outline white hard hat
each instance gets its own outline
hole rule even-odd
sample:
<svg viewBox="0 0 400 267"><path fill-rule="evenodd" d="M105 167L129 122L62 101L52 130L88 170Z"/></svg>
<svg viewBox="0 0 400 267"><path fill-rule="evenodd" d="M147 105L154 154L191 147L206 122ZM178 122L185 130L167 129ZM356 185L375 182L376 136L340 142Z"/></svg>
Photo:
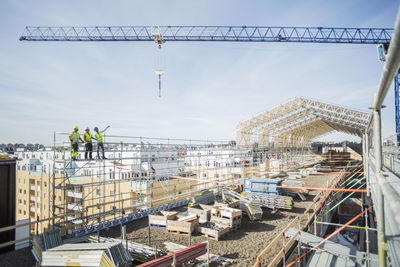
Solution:
<svg viewBox="0 0 400 267"><path fill-rule="evenodd" d="M85 130L90 130L90 128L88 127L86 127Z"/></svg>

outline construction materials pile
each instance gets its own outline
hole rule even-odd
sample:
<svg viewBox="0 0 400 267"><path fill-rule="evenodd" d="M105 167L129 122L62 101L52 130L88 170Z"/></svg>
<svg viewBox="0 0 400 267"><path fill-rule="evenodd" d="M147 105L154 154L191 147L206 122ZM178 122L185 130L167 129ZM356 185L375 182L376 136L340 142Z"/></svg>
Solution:
<svg viewBox="0 0 400 267"><path fill-rule="evenodd" d="M239 209L232 208L222 204L217 203L214 206L201 204L197 207L188 207L187 212L180 213L171 211L169 212L162 212L155 214L149 216L149 226L152 227L164 228L169 232L182 233L191 234L195 232L199 233L209 238L219 240L230 232L239 229L241 225L242 215L242 211Z"/></svg>
<svg viewBox="0 0 400 267"><path fill-rule="evenodd" d="M268 178L254 178L244 179L243 191L242 194L226 188L220 188L219 191L221 192L223 200L227 202L233 202L232 199L239 201L241 210L246 212L251 221L260 220L263 214L262 207L269 208L274 210L279 209L292 209L293 205L293 198L289 196L283 196L281 188L278 187L282 185L283 179L279 178L272 179ZM298 194L300 192L288 190L290 194ZM301 185L301 183L296 183L296 185ZM305 199L304 196L299 196L301 197ZM291 181L289 184L293 184Z"/></svg>
<svg viewBox="0 0 400 267"><path fill-rule="evenodd" d="M56 229L33 237L33 245L32 252L37 262L41 266L112 266L110 267L126 266L130 264L133 259L129 252L123 246L122 242L113 239L106 242L94 244L95 243L69 243L63 244L63 241L61 237L60 230ZM90 242L89 238L82 241Z"/></svg>
<svg viewBox="0 0 400 267"><path fill-rule="evenodd" d="M87 239L88 242L93 243L103 243L107 242L109 243L122 242L122 245L128 250L134 261L142 262L147 262L154 259L160 256L162 256L166 255L163 251L141 244L125 240L96 236L89 236ZM156 256L157 253L157 257Z"/></svg>
<svg viewBox="0 0 400 267"><path fill-rule="evenodd" d="M199 205L200 204L210 204L214 203L215 199L215 196L213 192L207 189L201 191L191 198L189 205L190 207Z"/></svg>

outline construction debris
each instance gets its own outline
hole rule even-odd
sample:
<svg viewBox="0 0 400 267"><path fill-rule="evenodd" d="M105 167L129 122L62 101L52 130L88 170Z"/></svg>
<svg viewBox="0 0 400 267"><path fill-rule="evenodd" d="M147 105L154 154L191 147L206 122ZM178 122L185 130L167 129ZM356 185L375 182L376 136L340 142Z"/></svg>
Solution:
<svg viewBox="0 0 400 267"><path fill-rule="evenodd" d="M215 196L213 192L209 190L203 190L191 198L189 205L189 207L198 206L196 205L203 204L210 204L214 203L215 199Z"/></svg>

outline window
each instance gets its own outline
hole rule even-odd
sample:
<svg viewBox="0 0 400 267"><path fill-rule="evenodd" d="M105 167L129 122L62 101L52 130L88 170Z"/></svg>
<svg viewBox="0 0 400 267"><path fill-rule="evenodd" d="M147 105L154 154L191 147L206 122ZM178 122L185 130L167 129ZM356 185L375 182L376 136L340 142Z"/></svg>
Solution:
<svg viewBox="0 0 400 267"><path fill-rule="evenodd" d="M41 182L39 181L37 181L37 186L40 186L41 184Z"/></svg>
<svg viewBox="0 0 400 267"><path fill-rule="evenodd" d="M24 190L24 194L26 194L26 190Z"/></svg>
<svg viewBox="0 0 400 267"><path fill-rule="evenodd" d="M96 194L99 198L100 194L100 189L96 189Z"/></svg>
<svg viewBox="0 0 400 267"><path fill-rule="evenodd" d="M26 211L24 209L24 215L26 215Z"/></svg>
<svg viewBox="0 0 400 267"><path fill-rule="evenodd" d="M24 205L26 205L26 200L24 200Z"/></svg>
<svg viewBox="0 0 400 267"><path fill-rule="evenodd" d="M22 200L20 199L18 201L20 205L22 202Z"/></svg>
<svg viewBox="0 0 400 267"><path fill-rule="evenodd" d="M21 210L17 211L20 213L18 214L21 214Z"/></svg>
<svg viewBox="0 0 400 267"><path fill-rule="evenodd" d="M19 193L22 194L22 189L19 189Z"/></svg>
<svg viewBox="0 0 400 267"><path fill-rule="evenodd" d="M20 185L21 183L21 178L18 179L19 183Z"/></svg>
<svg viewBox="0 0 400 267"><path fill-rule="evenodd" d="M47 182L44 182L44 187L47 187Z"/></svg>
<svg viewBox="0 0 400 267"><path fill-rule="evenodd" d="M61 202L61 196L59 196L59 202Z"/></svg>
<svg viewBox="0 0 400 267"><path fill-rule="evenodd" d="M46 212L46 204L44 204L44 209Z"/></svg>
<svg viewBox="0 0 400 267"><path fill-rule="evenodd" d="M26 183L26 179L25 178L23 183L25 184Z"/></svg>
<svg viewBox="0 0 400 267"><path fill-rule="evenodd" d="M47 193L45 191L44 195L44 199L48 198L47 197ZM46 186L46 185L45 184L45 186Z"/></svg>

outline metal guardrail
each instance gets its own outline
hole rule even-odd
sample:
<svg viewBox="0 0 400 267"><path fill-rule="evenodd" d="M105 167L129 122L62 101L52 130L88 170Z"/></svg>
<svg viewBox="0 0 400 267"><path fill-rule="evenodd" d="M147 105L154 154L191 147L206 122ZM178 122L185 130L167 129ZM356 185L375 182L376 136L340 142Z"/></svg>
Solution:
<svg viewBox="0 0 400 267"><path fill-rule="evenodd" d="M366 170L367 184L367 189L371 189L371 193L367 193L372 197L374 204L374 209L377 216L378 250L379 266L385 267L389 261L387 254L389 251L390 261L395 262L395 266L400 266L400 249L393 240L393 235L400 233L400 215L399 211L400 203L400 190L399 185L400 179L393 173L397 171L397 160L387 152L382 153L383 149L382 142L381 114L382 104L393 80L400 67L400 11L399 9L394 27L394 32L390 43L389 48L378 89L373 98L373 116L363 136L363 146L364 169ZM383 166L388 159L391 164L391 170Z"/></svg>

